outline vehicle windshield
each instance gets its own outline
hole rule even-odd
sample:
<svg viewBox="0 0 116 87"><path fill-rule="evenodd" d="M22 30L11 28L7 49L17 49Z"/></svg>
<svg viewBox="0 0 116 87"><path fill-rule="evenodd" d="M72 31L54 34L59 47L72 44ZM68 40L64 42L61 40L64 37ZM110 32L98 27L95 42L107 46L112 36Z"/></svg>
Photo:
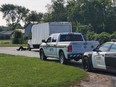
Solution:
<svg viewBox="0 0 116 87"><path fill-rule="evenodd" d="M61 43L63 41L83 41L83 39L81 35L79 34L64 34L66 35L61 35L60 38Z"/></svg>
<svg viewBox="0 0 116 87"><path fill-rule="evenodd" d="M110 50L110 52L116 52L116 44L113 44Z"/></svg>
<svg viewBox="0 0 116 87"><path fill-rule="evenodd" d="M105 52L109 51L110 48L112 44L110 43L106 43L102 45L99 49L100 51Z"/></svg>

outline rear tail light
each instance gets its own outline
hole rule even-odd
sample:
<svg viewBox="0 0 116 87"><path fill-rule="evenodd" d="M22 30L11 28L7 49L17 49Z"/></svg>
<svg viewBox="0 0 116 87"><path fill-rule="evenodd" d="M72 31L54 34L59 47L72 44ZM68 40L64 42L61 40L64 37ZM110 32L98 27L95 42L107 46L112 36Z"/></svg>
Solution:
<svg viewBox="0 0 116 87"><path fill-rule="evenodd" d="M72 52L72 45L68 45L70 46L67 46L67 50L68 52Z"/></svg>

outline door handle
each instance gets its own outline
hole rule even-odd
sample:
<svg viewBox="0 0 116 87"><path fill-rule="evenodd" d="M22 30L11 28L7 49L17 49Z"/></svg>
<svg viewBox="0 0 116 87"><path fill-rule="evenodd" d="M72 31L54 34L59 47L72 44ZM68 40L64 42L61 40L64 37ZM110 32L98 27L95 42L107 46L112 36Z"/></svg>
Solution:
<svg viewBox="0 0 116 87"><path fill-rule="evenodd" d="M101 55L103 57L106 55Z"/></svg>

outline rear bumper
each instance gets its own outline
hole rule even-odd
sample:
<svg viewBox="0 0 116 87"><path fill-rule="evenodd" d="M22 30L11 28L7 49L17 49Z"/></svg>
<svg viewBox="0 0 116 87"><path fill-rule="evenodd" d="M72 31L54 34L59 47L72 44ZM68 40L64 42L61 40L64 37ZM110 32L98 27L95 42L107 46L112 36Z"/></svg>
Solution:
<svg viewBox="0 0 116 87"><path fill-rule="evenodd" d="M68 54L68 59L80 59L84 56L83 55L82 53L77 53L75 54Z"/></svg>
<svg viewBox="0 0 116 87"><path fill-rule="evenodd" d="M39 48L40 44L33 44L33 48Z"/></svg>

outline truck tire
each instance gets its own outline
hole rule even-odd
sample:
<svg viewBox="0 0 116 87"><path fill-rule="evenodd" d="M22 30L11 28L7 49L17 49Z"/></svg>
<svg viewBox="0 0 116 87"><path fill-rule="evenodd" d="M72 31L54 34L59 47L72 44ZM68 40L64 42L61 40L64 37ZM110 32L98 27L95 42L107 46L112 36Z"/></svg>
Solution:
<svg viewBox="0 0 116 87"><path fill-rule="evenodd" d="M67 62L67 61L63 52L60 52L59 55L59 60L61 64L66 64Z"/></svg>
<svg viewBox="0 0 116 87"><path fill-rule="evenodd" d="M90 64L89 59L88 57L83 57L82 60L83 68L84 70L89 72L92 71Z"/></svg>
<svg viewBox="0 0 116 87"><path fill-rule="evenodd" d="M31 48L29 44L28 45L28 50L31 51Z"/></svg>
<svg viewBox="0 0 116 87"><path fill-rule="evenodd" d="M47 57L45 55L43 50L40 50L40 59L43 60L47 60Z"/></svg>

